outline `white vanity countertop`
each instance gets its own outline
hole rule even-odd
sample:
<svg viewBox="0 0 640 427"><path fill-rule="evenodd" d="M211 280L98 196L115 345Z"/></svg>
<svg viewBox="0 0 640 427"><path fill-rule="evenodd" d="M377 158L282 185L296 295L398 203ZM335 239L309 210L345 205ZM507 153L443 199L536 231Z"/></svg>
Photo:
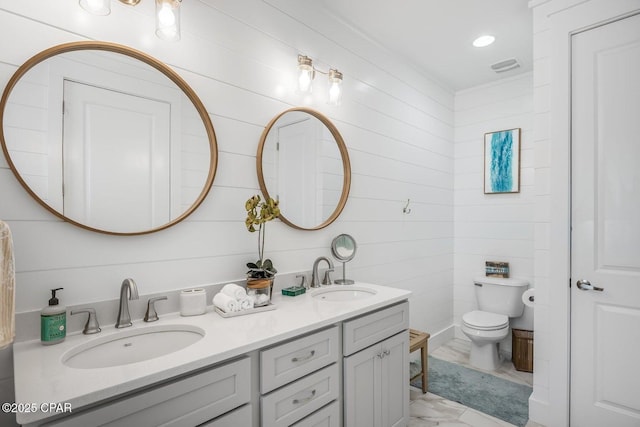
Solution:
<svg viewBox="0 0 640 427"><path fill-rule="evenodd" d="M136 321L131 328L142 328L164 324L178 325L187 324L202 328L206 334L202 339L182 350L146 361L113 367L92 369L78 369L68 367L62 363L64 353L77 345L123 331L112 326L103 327L101 333L93 335L74 334L67 336L64 342L50 346L42 346L39 340L20 342L13 345L16 402L38 408L35 412L17 412L17 421L21 424L37 421L56 414L43 412L39 409L42 404L57 403L70 403L72 411L87 405L204 367L236 357L257 349L262 348L409 298L411 291L357 282L357 286L374 289L376 294L360 300L345 302L324 301L312 298L316 289L295 297L274 295L272 301L276 306L275 310L227 318L220 317L210 306L206 315L182 317L177 313L161 315L160 320L152 323ZM331 284L331 288L343 287Z"/></svg>

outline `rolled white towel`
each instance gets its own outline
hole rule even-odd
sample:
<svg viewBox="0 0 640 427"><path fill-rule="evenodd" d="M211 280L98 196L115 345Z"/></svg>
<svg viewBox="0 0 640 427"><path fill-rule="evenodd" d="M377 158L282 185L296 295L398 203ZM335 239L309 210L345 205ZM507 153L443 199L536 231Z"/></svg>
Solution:
<svg viewBox="0 0 640 427"><path fill-rule="evenodd" d="M245 299L247 295L246 290L242 287L234 283L230 283L225 285L222 289L221 292L226 295L238 301Z"/></svg>
<svg viewBox="0 0 640 427"><path fill-rule="evenodd" d="M265 294L257 294L255 298L254 305L260 306L265 305L267 304L269 300L269 296Z"/></svg>
<svg viewBox="0 0 640 427"><path fill-rule="evenodd" d="M215 294L213 300L213 304L221 310L227 313L239 311L240 307L238 301L231 297L221 292Z"/></svg>
<svg viewBox="0 0 640 427"><path fill-rule="evenodd" d="M244 310L251 309L254 307L254 301L252 298L247 297L239 301L240 309L240 310Z"/></svg>

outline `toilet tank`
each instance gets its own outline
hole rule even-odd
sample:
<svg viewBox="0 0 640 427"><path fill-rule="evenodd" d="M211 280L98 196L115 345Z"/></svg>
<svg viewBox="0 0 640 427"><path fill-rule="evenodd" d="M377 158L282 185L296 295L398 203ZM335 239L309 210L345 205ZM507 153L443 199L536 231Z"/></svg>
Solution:
<svg viewBox="0 0 640 427"><path fill-rule="evenodd" d="M518 317L522 315L524 310L524 304L522 300L522 295L528 287L528 282L524 280L512 278L482 277L476 277L474 281L477 302L479 310L494 313L506 315L509 317Z"/></svg>

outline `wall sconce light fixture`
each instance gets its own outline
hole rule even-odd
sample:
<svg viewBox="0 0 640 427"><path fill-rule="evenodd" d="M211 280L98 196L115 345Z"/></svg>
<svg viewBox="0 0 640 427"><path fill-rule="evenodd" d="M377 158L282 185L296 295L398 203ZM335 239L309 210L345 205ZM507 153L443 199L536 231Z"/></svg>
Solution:
<svg viewBox="0 0 640 427"><path fill-rule="evenodd" d="M156 8L156 34L160 39L168 41L176 41L180 40L180 5L183 0L155 0ZM110 5L110 0L79 0L79 5L91 14L104 16L110 14L111 10ZM132 6L136 5L142 0L119 0L121 3Z"/></svg>
<svg viewBox="0 0 640 427"><path fill-rule="evenodd" d="M313 67L312 59L303 55L298 55L298 88L301 93L311 93L312 89L312 82L315 77L316 72L327 75L329 84L328 91L328 103L331 105L340 105L342 94L342 88L343 74L335 69L330 69L327 73Z"/></svg>

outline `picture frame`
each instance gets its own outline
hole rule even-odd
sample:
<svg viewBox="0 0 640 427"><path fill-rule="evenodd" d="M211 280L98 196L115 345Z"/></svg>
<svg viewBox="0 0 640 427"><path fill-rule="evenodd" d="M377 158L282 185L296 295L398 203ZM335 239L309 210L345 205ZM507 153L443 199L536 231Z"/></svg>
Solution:
<svg viewBox="0 0 640 427"><path fill-rule="evenodd" d="M484 194L510 193L520 193L520 150L521 128L509 129L485 133L484 138Z"/></svg>
<svg viewBox="0 0 640 427"><path fill-rule="evenodd" d="M485 261L485 273L487 277L509 278L509 263L501 261Z"/></svg>

